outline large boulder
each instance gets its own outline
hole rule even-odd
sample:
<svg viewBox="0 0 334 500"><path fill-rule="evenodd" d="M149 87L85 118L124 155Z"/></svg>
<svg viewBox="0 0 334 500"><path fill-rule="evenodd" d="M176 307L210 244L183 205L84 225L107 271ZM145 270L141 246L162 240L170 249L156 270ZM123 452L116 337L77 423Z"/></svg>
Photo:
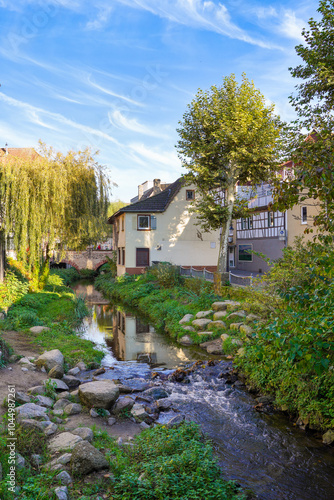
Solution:
<svg viewBox="0 0 334 500"><path fill-rule="evenodd" d="M91 429L88 427L79 427L72 431L72 434L79 436L84 440L89 441L87 442L92 442L94 437L92 429Z"/></svg>
<svg viewBox="0 0 334 500"><path fill-rule="evenodd" d="M134 405L135 404L133 399L130 397L122 397L124 398L118 400L113 409L113 413L117 415L123 412L130 411Z"/></svg>
<svg viewBox="0 0 334 500"><path fill-rule="evenodd" d="M40 367L44 366L48 373L54 366L58 365L63 366L64 362L64 358L62 353L57 349L53 349L55 350L48 351L43 353L35 362L36 366Z"/></svg>
<svg viewBox="0 0 334 500"><path fill-rule="evenodd" d="M201 311L196 314L196 319L207 318L209 316L213 313L213 310L209 310L205 311Z"/></svg>
<svg viewBox="0 0 334 500"><path fill-rule="evenodd" d="M82 438L69 432L64 432L60 434L59 434L50 440L49 445L49 449L51 453L57 452L61 450L72 450L75 446L77 444L82 441Z"/></svg>
<svg viewBox="0 0 334 500"><path fill-rule="evenodd" d="M192 338L188 335L185 335L179 339L178 342L182 344L183 345L187 346L188 345L192 345L193 343L193 342Z"/></svg>
<svg viewBox="0 0 334 500"><path fill-rule="evenodd" d="M43 381L43 385L47 387L48 385L53 387L52 388L56 391L58 390L63 391L68 391L69 389L69 388L66 383L62 380L49 378Z"/></svg>
<svg viewBox="0 0 334 500"><path fill-rule="evenodd" d="M222 321L220 320L217 320L213 321L209 324L208 329L211 330L215 328L220 329L224 329L226 328L226 324Z"/></svg>
<svg viewBox="0 0 334 500"><path fill-rule="evenodd" d="M219 311L214 313L213 316L213 320L215 321L220 320L227 315L227 311L225 310L223 311Z"/></svg>
<svg viewBox="0 0 334 500"><path fill-rule="evenodd" d="M192 319L193 321L194 315L192 314L187 314L179 321L180 322L178 323L182 325L187 323L191 321Z"/></svg>
<svg viewBox="0 0 334 500"><path fill-rule="evenodd" d="M103 380L99 381L95 381L86 383L79 386L79 395L81 402L85 405L89 407L94 407L108 409L112 408L119 396L119 388L110 380Z"/></svg>
<svg viewBox="0 0 334 500"><path fill-rule="evenodd" d="M56 365L52 367L48 374L50 378L62 379L62 378L64 375L64 370L62 365Z"/></svg>
<svg viewBox="0 0 334 500"><path fill-rule="evenodd" d="M16 408L17 417L18 421L20 421L26 419L35 419L50 420L47 414L47 408L41 406L34 403L26 403Z"/></svg>
<svg viewBox="0 0 334 500"><path fill-rule="evenodd" d="M71 470L73 474L83 476L95 471L98 471L109 468L109 465L104 455L88 442L86 441L82 441L73 448L72 456L70 463Z"/></svg>
<svg viewBox="0 0 334 500"><path fill-rule="evenodd" d="M64 375L62 379L62 381L66 383L67 386L71 389L75 389L81 384L81 380L72 375Z"/></svg>
<svg viewBox="0 0 334 500"><path fill-rule="evenodd" d="M240 306L240 303L232 300L227 300L219 302L214 302L211 307L215 311L222 311L227 309L229 305L230 306Z"/></svg>
<svg viewBox="0 0 334 500"><path fill-rule="evenodd" d="M204 330L211 322L211 321L212 320L203 318L201 319L197 319L193 321L192 320L192 324L196 329L200 330Z"/></svg>

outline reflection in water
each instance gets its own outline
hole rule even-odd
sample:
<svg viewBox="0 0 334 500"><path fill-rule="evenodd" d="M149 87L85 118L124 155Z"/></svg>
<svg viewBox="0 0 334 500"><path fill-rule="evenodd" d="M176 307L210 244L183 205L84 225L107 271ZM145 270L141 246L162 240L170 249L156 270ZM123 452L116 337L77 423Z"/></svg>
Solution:
<svg viewBox="0 0 334 500"><path fill-rule="evenodd" d="M167 368L173 368L193 360L201 359L207 359L208 355L199 348L184 347L172 342L167 336L156 332L154 328L137 317L118 309L108 304L87 304L91 309L91 316L84 321L84 326L83 337L105 348L106 352L106 356L103 360L103 365L109 365L117 360L124 361L135 361L143 363L147 363L152 366L163 366Z"/></svg>

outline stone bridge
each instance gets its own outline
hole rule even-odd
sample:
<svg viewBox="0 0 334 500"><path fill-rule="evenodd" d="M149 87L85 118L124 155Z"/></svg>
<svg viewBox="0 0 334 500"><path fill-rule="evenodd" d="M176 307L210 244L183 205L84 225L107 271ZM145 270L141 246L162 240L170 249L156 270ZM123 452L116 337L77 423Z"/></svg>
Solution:
<svg viewBox="0 0 334 500"><path fill-rule="evenodd" d="M78 270L85 269L96 270L105 263L107 262L107 257L111 259L113 256L113 250L98 250L88 249L84 251L68 251L65 256L60 262L65 263L70 265Z"/></svg>

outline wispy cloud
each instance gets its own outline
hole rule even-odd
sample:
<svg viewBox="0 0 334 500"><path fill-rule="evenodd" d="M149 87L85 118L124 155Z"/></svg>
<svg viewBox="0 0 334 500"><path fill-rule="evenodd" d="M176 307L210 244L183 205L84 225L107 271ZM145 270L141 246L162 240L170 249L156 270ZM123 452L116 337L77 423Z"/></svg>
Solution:
<svg viewBox="0 0 334 500"><path fill-rule="evenodd" d="M299 41L303 41L304 39L301 34L302 30L306 24L302 19L296 17L296 13L290 10L284 11L284 16L281 24L279 28L280 33L284 34L286 37L298 40Z"/></svg>
<svg viewBox="0 0 334 500"><path fill-rule="evenodd" d="M137 106L143 106L143 104L131 98L115 92L100 85L96 83L91 80L91 77L88 77L87 81L90 85L92 87L101 91L101 92L106 94L117 98L129 103L133 104Z"/></svg>
<svg viewBox="0 0 334 500"><path fill-rule="evenodd" d="M110 18L110 16L113 10L113 7L109 5L105 4L103 5L99 5L97 6L98 12L95 20L92 20L87 23L86 28L89 30L100 30L100 29L105 27L105 26L108 22Z"/></svg>
<svg viewBox="0 0 334 500"><path fill-rule="evenodd" d="M196 28L215 32L219 34L265 48L272 49L280 49L280 47L273 44L272 42L250 36L246 31L239 27L232 21L228 9L221 3L217 4L209 0L161 0L158 2L155 0L115 0L126 6L148 11L155 15L176 23Z"/></svg>
<svg viewBox="0 0 334 500"><path fill-rule="evenodd" d="M48 111L10 97L0 92L0 100L14 107L22 109L25 113L27 118L32 122L36 122L39 118L41 126L45 126L43 120L40 115L49 120L53 120L63 125L66 125L83 133L87 136L96 136L118 145L120 144L115 138L106 133L102 130L95 129L89 126L84 125L67 118L61 114ZM46 124L47 128L50 128L51 124Z"/></svg>
<svg viewBox="0 0 334 500"><path fill-rule="evenodd" d="M132 143L128 145L134 152L138 154L142 157L152 162L171 167L180 167L180 162L176 154L170 151L162 151L148 147L142 143Z"/></svg>
<svg viewBox="0 0 334 500"><path fill-rule="evenodd" d="M118 128L130 130L138 133L153 137L164 138L164 139L168 138L166 135L158 131L148 127L140 122L133 118L127 118L120 110L116 110L108 113L109 120L112 125Z"/></svg>

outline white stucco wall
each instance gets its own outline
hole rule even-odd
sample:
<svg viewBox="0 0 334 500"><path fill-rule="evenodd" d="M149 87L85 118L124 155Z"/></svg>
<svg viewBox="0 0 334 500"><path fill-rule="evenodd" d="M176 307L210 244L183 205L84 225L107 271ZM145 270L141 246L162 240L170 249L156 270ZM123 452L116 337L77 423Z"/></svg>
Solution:
<svg viewBox="0 0 334 500"><path fill-rule="evenodd" d="M208 233L203 232L200 227L195 225L196 216L189 213L190 202L186 200L186 190L191 189L195 189L195 186L187 186L181 188L164 213L153 213L149 215L155 215L157 220L157 230L143 231L137 230L137 214L126 213L125 228L126 268L132 268L136 267L136 248L150 248L150 263L153 261L167 261L177 265L209 266L213 266L217 265L219 245L219 230Z"/></svg>

